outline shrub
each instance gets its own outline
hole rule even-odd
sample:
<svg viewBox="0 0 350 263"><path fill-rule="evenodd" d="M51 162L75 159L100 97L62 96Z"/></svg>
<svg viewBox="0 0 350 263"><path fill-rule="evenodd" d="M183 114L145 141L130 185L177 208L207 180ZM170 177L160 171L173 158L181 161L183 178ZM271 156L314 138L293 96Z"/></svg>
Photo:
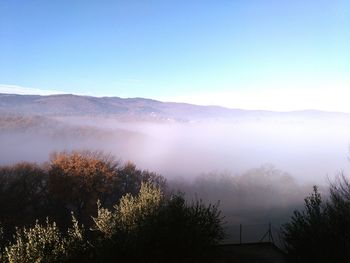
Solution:
<svg viewBox="0 0 350 263"><path fill-rule="evenodd" d="M201 201L196 202L191 205L187 205L183 197L178 195L172 196L169 200L162 194L159 188L155 187L149 183L142 184L139 194L135 197L129 194L120 199L119 204L115 206L113 211L103 208L99 205L98 217L94 218L95 226L94 230L97 236L98 243L96 245L98 252L98 262L111 262L118 259L134 262L142 261L147 262L192 262L209 260L209 255L213 246L217 244L224 236L222 225L222 219L217 205L204 205Z"/></svg>
<svg viewBox="0 0 350 263"><path fill-rule="evenodd" d="M74 217L72 217L73 227L67 230L66 236L63 236L55 223L50 223L48 218L45 225L41 225L37 221L34 226L30 228L17 229L16 233L14 236L14 241L5 247L4 262L15 263L22 262L20 263L45 262L71 262L77 259L78 255L83 253L86 248L85 242L83 236L83 230L79 227L78 223Z"/></svg>

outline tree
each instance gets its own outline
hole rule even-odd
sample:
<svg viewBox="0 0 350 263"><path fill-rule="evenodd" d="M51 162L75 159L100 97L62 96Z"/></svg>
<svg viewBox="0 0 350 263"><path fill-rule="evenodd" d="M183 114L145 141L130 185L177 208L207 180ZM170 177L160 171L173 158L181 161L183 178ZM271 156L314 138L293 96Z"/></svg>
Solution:
<svg viewBox="0 0 350 263"><path fill-rule="evenodd" d="M329 257L338 262L348 262L350 257L350 182L343 174L337 178L335 182L330 184L330 197L326 207L326 216L327 222L326 227L327 235L326 237L329 244Z"/></svg>
<svg viewBox="0 0 350 263"><path fill-rule="evenodd" d="M49 162L48 177L48 195L51 202L52 210L50 216L66 225L69 221L69 214L72 210L77 216L78 220L90 227L92 223L91 216L96 216L96 201L99 200L102 205L108 208L112 208L114 204L118 202L121 197L126 194L137 195L141 187L142 182L148 182L155 186L159 186L163 191L167 185L164 177L154 173L137 169L133 163L129 162L122 166L111 156L98 152L85 151L81 152L63 152L53 154Z"/></svg>
<svg viewBox="0 0 350 263"><path fill-rule="evenodd" d="M324 209L321 197L316 186L314 186L313 192L309 197L305 198L305 205L303 211L295 211L291 219L291 222L284 225L282 229L285 244L285 248L291 260L297 262L313 262L316 260L320 260L318 250L321 246L323 241L322 238L322 234L324 230Z"/></svg>
<svg viewBox="0 0 350 263"><path fill-rule="evenodd" d="M104 207L111 209L125 194L129 193L133 196L137 195L143 182L148 182L164 191L166 187L166 182L163 176L151 172L138 169L133 163L129 162L124 165L120 165L113 156L101 152L81 151L55 153L51 155L49 162L40 165L33 163L22 163L6 166L0 166L0 221L5 228L5 237L12 236L15 227L28 226L37 219L42 223L47 215L62 227L67 228L70 222L70 212L74 211L79 221L88 227L93 223L91 217L96 215L96 201L99 200Z"/></svg>
<svg viewBox="0 0 350 263"><path fill-rule="evenodd" d="M143 183L139 193L135 198L130 194L125 195L115 207L113 211L103 208L99 206L98 216L94 218L95 226L94 230L98 241L95 245L98 249L98 262L113 262L118 259L133 262L202 262L211 261L208 255L212 255L212 249L224 236L222 225L222 220L217 205L205 205L199 201L188 206L182 196L173 196L169 199L163 195L160 189L149 183Z"/></svg>
<svg viewBox="0 0 350 263"><path fill-rule="evenodd" d="M343 175L335 183L330 184L330 196L328 200L322 201L321 196L315 186L314 191L310 196L305 199L304 209L301 211L295 211L289 223L285 224L282 228L282 234L285 244L285 248L288 253L291 262L348 262L350 254L350 183Z"/></svg>
<svg viewBox="0 0 350 263"><path fill-rule="evenodd" d="M104 208L99 202L97 206L97 215L93 219L94 225L87 233L73 216L72 220L72 226L65 230L47 219L45 224L36 221L34 226L18 228L12 240L8 239L1 247L5 247L0 254L1 262L9 263L16 262L112 262L120 261L137 262L213 262L213 249L223 237L222 219L217 205L206 205L199 201L188 205L182 196L176 195L169 198L162 193L161 189L150 182L142 183L137 195L125 194L112 209Z"/></svg>
<svg viewBox="0 0 350 263"><path fill-rule="evenodd" d="M137 169L135 164L131 162L127 162L126 164L118 169L118 184L119 191L118 193L120 196L117 196L115 202L119 200L120 197L128 193L134 195L138 194L141 188L141 184L145 182L151 183L153 185L161 189L163 192L166 191L166 181L164 177L160 175L153 172L150 172L146 170L141 170Z"/></svg>
<svg viewBox="0 0 350 263"><path fill-rule="evenodd" d="M95 214L96 208L96 200L99 199L103 202L112 194L114 182L117 178L117 168L118 164L111 156L98 152L84 151L86 152L66 152L56 153L52 155L49 164L48 191L54 217L57 219L63 216L62 221L73 211L76 214L79 221L87 225L91 222L90 216Z"/></svg>
<svg viewBox="0 0 350 263"><path fill-rule="evenodd" d="M142 246L153 252L149 256L149 262L165 262L163 261L172 262L213 262L218 255L215 252L215 246L220 243L225 236L223 230L221 212L218 208L218 203L214 205L210 204L206 205L200 200L187 204L182 195L174 195L167 200L165 205L161 207L156 217L149 221L147 227L143 228L140 236L143 238L144 245Z"/></svg>
<svg viewBox="0 0 350 263"><path fill-rule="evenodd" d="M0 216L0 221L7 230L7 231L15 226L21 226L32 222L36 219L45 219L47 212L46 193L47 174L44 168L36 164L23 162L10 166L0 166L0 207L1 211Z"/></svg>

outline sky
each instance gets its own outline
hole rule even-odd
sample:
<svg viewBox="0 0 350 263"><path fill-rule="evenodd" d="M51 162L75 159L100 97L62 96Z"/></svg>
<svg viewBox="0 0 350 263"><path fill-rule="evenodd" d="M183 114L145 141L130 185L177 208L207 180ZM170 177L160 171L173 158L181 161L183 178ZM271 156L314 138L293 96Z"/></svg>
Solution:
<svg viewBox="0 0 350 263"><path fill-rule="evenodd" d="M26 94L46 94L67 93L97 96L142 97L170 101L175 101L206 105L219 105L232 108L276 110L281 111L311 109L350 112L349 96L350 92L350 0L292 0L219 0L215 1L113 0L0 0L0 92Z"/></svg>

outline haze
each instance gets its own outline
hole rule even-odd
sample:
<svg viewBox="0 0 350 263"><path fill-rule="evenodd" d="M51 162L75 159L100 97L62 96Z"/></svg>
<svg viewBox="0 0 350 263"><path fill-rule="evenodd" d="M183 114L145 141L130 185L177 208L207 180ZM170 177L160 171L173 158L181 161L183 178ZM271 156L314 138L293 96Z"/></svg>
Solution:
<svg viewBox="0 0 350 263"><path fill-rule="evenodd" d="M59 124L37 128L33 127L19 131L15 129L1 132L0 158L2 164L20 161L45 161L51 152L68 149L95 149L109 152L125 161L131 160L144 169L155 171L171 178L178 176L188 178L192 178L199 174L214 171L230 171L236 175L252 168L267 164L272 164L278 168L289 173L302 182L324 183L338 173L349 170L348 155L350 136L350 123L348 118L340 114L334 114L334 118L313 115L306 113L275 117L259 117L244 119L237 119L229 122L222 120L212 120L205 122L183 122L169 121L163 122L141 121L121 121L117 119L98 117L57 117L51 118Z"/></svg>

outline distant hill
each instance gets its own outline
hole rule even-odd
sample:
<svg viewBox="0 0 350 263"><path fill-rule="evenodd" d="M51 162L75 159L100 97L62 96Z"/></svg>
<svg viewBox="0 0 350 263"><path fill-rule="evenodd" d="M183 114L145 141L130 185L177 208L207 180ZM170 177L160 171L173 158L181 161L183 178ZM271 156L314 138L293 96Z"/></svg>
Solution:
<svg viewBox="0 0 350 263"><path fill-rule="evenodd" d="M350 114L326 112L310 110L291 112L279 112L232 109L216 106L202 106L183 103L165 102L141 98L98 97L72 95L68 94L64 95L52 95L48 96L30 95L0 94L0 113L5 114L33 115L48 116L95 116L114 117L119 119L130 120L163 121L177 121L184 122L218 120L242 121L243 120L256 120L282 117L287 119L300 118L336 118L350 118Z"/></svg>

